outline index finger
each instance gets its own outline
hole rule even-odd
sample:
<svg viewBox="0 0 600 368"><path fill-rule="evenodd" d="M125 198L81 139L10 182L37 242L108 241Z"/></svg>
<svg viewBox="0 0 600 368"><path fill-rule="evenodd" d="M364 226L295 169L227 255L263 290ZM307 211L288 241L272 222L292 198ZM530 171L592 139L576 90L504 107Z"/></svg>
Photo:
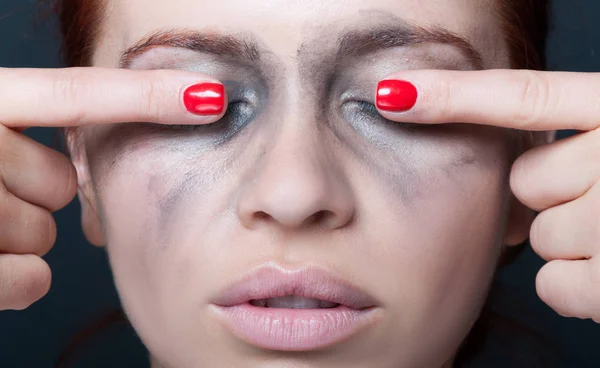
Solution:
<svg viewBox="0 0 600 368"><path fill-rule="evenodd" d="M395 121L425 123L450 123L454 122L479 124L525 130L538 131L571 129L580 130L592 130L600 126L600 75L593 73L542 72L527 70L494 70L472 71L422 70L400 72L387 77L378 86L377 106L381 114L388 119ZM412 101L410 105L406 104L407 99Z"/></svg>
<svg viewBox="0 0 600 368"><path fill-rule="evenodd" d="M20 69L0 68L0 124L13 128L36 126L63 127L91 124L137 122L144 122L164 124L207 124L219 120L224 113L226 106L226 94L223 85L217 80L207 75L173 70L158 70L146 71L89 67L87 68L41 69Z"/></svg>

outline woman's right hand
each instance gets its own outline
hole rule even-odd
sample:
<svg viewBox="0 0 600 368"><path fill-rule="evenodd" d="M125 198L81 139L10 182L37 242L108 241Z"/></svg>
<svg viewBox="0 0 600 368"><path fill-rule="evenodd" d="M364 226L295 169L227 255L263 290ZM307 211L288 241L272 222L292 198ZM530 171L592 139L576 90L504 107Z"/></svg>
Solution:
<svg viewBox="0 0 600 368"><path fill-rule="evenodd" d="M48 293L51 281L51 270L42 258L53 246L56 236L56 224L51 213L65 206L74 198L78 186L76 170L67 157L21 134L22 129L35 126L56 127L68 127L92 124L143 122L166 124L210 124L220 119L226 108L227 98L220 82L204 74L167 70L143 71L91 68L47 69L12 69L0 68L0 310L23 310Z"/></svg>

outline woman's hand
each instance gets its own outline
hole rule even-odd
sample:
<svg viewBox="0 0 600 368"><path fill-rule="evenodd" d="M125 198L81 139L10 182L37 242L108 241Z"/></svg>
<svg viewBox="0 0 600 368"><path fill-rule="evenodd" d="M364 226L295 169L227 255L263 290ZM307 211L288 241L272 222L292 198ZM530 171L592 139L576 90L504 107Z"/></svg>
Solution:
<svg viewBox="0 0 600 368"><path fill-rule="evenodd" d="M90 124L133 122L149 122L167 124L208 124L220 119L226 107L226 98L221 84L212 78L202 74L173 71L133 71L112 69L84 68L42 70L38 69L0 69L0 310L24 309L47 293L50 287L51 273L47 264L40 258L50 250L56 238L56 226L51 212L62 208L74 198L78 187L76 170L67 157L36 142L19 133L25 128L33 126L68 127Z"/></svg>
<svg viewBox="0 0 600 368"><path fill-rule="evenodd" d="M535 131L547 131L573 129L584 132L571 138L534 148L521 156L514 165L511 175L511 187L516 197L526 206L541 212L531 227L530 238L533 249L548 262L537 275L537 292L541 299L563 316L585 318L600 322L600 74L535 72L529 71L496 70L471 72L435 71L408 71L395 74L385 79L410 81L416 88L404 83L384 82L378 93L378 106L382 115L393 121L431 123L458 122L481 124Z"/></svg>

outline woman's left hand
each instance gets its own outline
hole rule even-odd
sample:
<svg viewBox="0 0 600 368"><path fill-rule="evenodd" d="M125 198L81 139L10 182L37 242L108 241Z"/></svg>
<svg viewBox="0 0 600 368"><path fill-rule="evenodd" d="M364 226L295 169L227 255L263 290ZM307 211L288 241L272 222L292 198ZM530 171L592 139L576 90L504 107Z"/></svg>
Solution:
<svg viewBox="0 0 600 368"><path fill-rule="evenodd" d="M600 324L600 74L544 72L505 70L490 70L469 72L441 71L403 71L387 77L378 90L377 105L382 115L393 121L428 123L460 122L480 124L533 131L549 131L571 129L583 131L576 136L537 147L523 154L513 166L510 183L513 193L524 204L540 213L531 227L530 240L534 251L549 262L540 270L536 282L539 297L561 315L568 317L590 318Z"/></svg>

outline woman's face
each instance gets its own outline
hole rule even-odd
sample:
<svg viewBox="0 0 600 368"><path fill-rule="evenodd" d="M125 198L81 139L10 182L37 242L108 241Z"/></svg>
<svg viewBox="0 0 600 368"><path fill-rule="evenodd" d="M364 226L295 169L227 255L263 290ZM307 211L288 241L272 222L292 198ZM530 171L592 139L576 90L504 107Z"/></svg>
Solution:
<svg viewBox="0 0 600 368"><path fill-rule="evenodd" d="M395 70L423 68L467 69L508 67L508 56L492 1L470 0L331 0L109 1L93 65L117 68L123 52L155 33L172 32L152 39L160 44L131 57L126 66L133 69L171 68L207 73L225 82L230 104L226 117L207 127L173 127L140 123L82 128L79 140L86 154L78 161L86 234L98 234L106 242L116 282L126 312L159 366L167 367L447 367L480 312L505 239L522 239L527 235L510 227L507 177L514 148L506 130L457 124L430 126L392 123L381 118L373 106L376 84ZM258 275L264 278L249 285L249 298L272 286L284 294L307 296L332 295L325 301L352 299L348 290L327 284L330 276L361 291L365 303L325 309L307 303L302 311L282 307L282 299L225 308L223 295L235 282Z"/></svg>

